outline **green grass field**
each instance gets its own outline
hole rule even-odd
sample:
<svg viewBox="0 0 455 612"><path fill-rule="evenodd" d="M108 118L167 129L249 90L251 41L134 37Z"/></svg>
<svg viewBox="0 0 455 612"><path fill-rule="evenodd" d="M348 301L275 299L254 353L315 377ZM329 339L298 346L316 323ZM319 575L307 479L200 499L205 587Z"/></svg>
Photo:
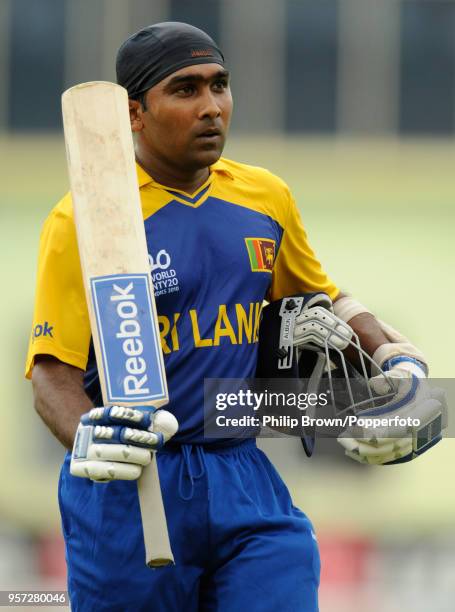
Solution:
<svg viewBox="0 0 455 612"><path fill-rule="evenodd" d="M286 179L296 197L312 244L333 280L415 341L428 356L434 377L455 378L452 348L455 344L454 325L449 320L455 297L453 278L455 255L453 232L455 213L454 149L452 141L340 140L262 138L232 139L226 153L228 157L268 168ZM1 138L2 164L0 168L0 206L3 290L1 304L3 339L0 360L4 380L3 425L0 429L0 456L2 491L0 510L2 520L25 529L43 529L57 525L56 484L61 451L33 413L30 384L23 380L23 366L32 313L39 228L46 215L67 188L64 148L61 137ZM446 440L425 457L406 467L362 470L305 460L295 443L269 442L268 446L299 503L309 513L318 527L328 529L344 528L377 533L392 529L416 533L452 525L455 506L453 487L447 487L455 454L453 440ZM344 508L342 516L332 508Z"/></svg>

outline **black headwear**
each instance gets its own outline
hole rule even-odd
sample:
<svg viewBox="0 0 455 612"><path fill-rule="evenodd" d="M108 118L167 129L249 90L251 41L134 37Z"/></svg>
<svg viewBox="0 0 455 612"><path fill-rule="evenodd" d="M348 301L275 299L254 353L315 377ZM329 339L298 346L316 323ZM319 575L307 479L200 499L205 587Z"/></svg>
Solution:
<svg viewBox="0 0 455 612"><path fill-rule="evenodd" d="M127 89L130 98L134 98L155 85L170 74L184 67L195 64L216 63L224 66L224 57L210 36L201 30L189 24L177 22L163 22L146 27L128 38L121 46L117 54L116 67L118 83Z"/></svg>

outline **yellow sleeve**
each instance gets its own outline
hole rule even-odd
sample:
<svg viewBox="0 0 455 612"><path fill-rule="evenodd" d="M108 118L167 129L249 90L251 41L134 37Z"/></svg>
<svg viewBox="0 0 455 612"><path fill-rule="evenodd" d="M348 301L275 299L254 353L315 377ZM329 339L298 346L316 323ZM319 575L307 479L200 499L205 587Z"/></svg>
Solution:
<svg viewBox="0 0 455 612"><path fill-rule="evenodd" d="M339 289L326 274L310 245L295 202L289 191L289 205L284 227L281 243L272 273L272 283L270 291L270 300L274 301L293 294L311 292L326 292L333 300L339 293Z"/></svg>
<svg viewBox="0 0 455 612"><path fill-rule="evenodd" d="M41 354L53 355L62 361L85 370L87 362L89 345L91 334L79 258L75 228L72 215L70 196L68 194L52 212L43 226L40 242L35 303L31 335L26 362L25 375L30 379L36 355Z"/></svg>

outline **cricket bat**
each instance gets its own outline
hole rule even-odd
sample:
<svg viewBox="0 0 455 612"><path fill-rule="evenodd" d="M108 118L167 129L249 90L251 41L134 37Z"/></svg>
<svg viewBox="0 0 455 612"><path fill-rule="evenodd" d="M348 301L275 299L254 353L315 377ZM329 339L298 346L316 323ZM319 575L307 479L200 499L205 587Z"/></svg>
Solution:
<svg viewBox="0 0 455 612"><path fill-rule="evenodd" d="M104 405L143 406L161 407L168 402L168 392L142 214L129 115L127 91L121 86L108 82L87 82L68 89L61 98L67 158L81 266ZM138 483L147 565L154 567L173 563L155 456L150 464L144 469Z"/></svg>

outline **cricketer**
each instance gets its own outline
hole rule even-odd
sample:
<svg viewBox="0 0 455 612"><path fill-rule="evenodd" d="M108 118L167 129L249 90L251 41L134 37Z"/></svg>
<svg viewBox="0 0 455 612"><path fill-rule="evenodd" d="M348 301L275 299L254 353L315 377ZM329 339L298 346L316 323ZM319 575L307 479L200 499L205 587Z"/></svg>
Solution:
<svg viewBox="0 0 455 612"><path fill-rule="evenodd" d="M323 320L322 303L330 297L327 309L334 325L358 335L363 350L387 373L388 385L404 379L412 382L412 392L402 395L392 412L410 411L424 387L428 369L424 356L406 338L382 322L329 278L311 247L288 185L267 170L222 158L233 107L228 62L215 42L204 32L186 23L168 22L148 26L124 41L116 56L117 80L128 92L143 215L169 389L168 411L179 421L175 436L165 435L156 455L175 565L154 569L146 567L136 480L150 460L150 449L139 444L94 439L86 467L71 460L75 433L91 421L90 409L103 406L79 261L70 192L52 210L42 229L33 325L44 331L30 342L25 375L32 379L36 411L67 450L61 473L58 492L66 551L71 609L78 612L239 612L313 612L317 611L320 563L316 536L308 516L294 506L286 486L254 438L208 439L204 435L204 378L249 378L255 375L258 347L258 331L263 300L275 301L294 294L323 294L297 319L293 337L294 346L305 345L307 320ZM360 462L378 464L412 459L420 452L405 439L402 443L360 440L352 436L339 439L349 456ZM107 413L100 425L139 428L134 419L117 422ZM384 378L370 371L371 383L378 393L386 393ZM433 405L426 418L433 419ZM161 431L159 423L149 429Z"/></svg>

